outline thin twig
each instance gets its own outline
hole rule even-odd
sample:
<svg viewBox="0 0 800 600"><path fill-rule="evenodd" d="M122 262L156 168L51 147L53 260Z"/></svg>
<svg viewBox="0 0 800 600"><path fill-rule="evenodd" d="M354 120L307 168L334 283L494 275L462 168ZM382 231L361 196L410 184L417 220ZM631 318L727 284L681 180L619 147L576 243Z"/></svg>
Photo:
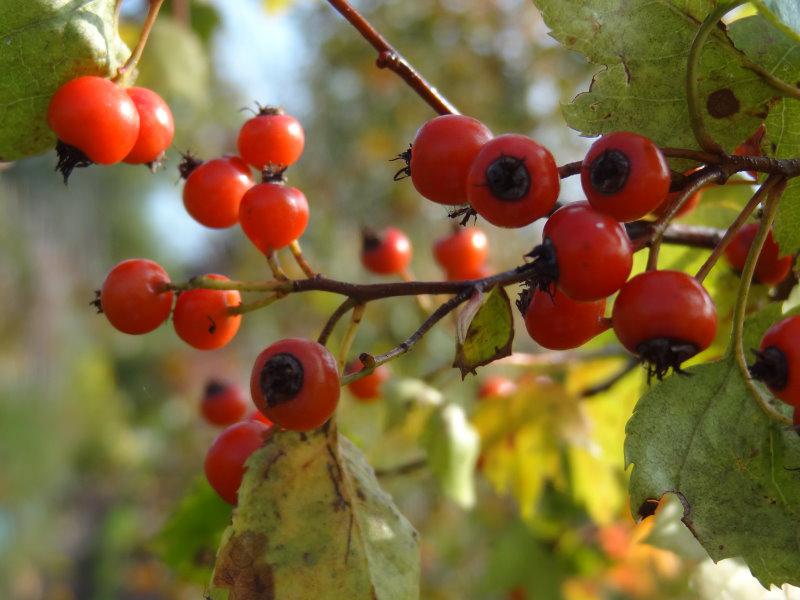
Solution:
<svg viewBox="0 0 800 600"><path fill-rule="evenodd" d="M144 50L150 33L156 21L159 11L164 0L149 0L148 12L141 30L138 42L127 61L117 70L117 74L111 79L118 82L125 74L136 66Z"/></svg>
<svg viewBox="0 0 800 600"><path fill-rule="evenodd" d="M288 277L281 267L275 251L271 251L266 254L266 259L269 267L273 275L276 280L287 281L290 279Z"/></svg>
<svg viewBox="0 0 800 600"><path fill-rule="evenodd" d="M312 278L318 275L304 257L298 240L294 240L289 246L291 252L295 260L307 277Z"/></svg>
<svg viewBox="0 0 800 600"><path fill-rule="evenodd" d="M615 385L623 379L640 364L640 361L634 358L629 358L625 365L607 379L595 385L589 387L581 391L579 395L583 398L588 398L602 393L609 390Z"/></svg>
<svg viewBox="0 0 800 600"><path fill-rule="evenodd" d="M329 318L319 336L317 342L325 346L339 320L351 309L358 303L354 298L348 296L340 305Z"/></svg>
<svg viewBox="0 0 800 600"><path fill-rule="evenodd" d="M422 458L411 462L402 464L397 466L374 470L375 476L380 478L404 475L409 474L427 467L427 458Z"/></svg>
<svg viewBox="0 0 800 600"><path fill-rule="evenodd" d="M338 364L340 373L344 373L345 366L347 361L347 356L354 340L365 311L366 304L362 303L355 305L352 312L350 322L341 341L340 346Z"/></svg>

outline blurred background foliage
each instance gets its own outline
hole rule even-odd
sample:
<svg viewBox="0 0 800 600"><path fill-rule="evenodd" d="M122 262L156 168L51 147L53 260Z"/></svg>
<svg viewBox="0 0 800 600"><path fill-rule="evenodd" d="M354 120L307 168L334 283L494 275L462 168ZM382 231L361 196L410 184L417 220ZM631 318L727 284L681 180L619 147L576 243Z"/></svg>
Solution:
<svg viewBox="0 0 800 600"><path fill-rule="evenodd" d="M6 308L0 316L0 598L23 600L199 598L213 558L213 544L231 510L210 495L201 475L204 453L216 432L199 417L197 401L209 376L246 382L254 354L280 336L314 337L340 299L322 294L292 297L248 317L233 344L208 354L185 347L167 326L145 337L124 337L93 313L90 303L106 272L121 259L140 256L160 261L176 281L211 271L247 279L266 277L265 263L238 230L206 231L183 212L176 168L182 150L207 158L235 150L236 131L256 102L280 105L300 118L306 130L306 153L289 178L306 193L313 211L303 250L318 269L341 280L370 281L358 262L360 227L395 225L407 231L415 247L414 272L420 279L441 277L431 257L432 241L450 231L444 208L418 198L409 182L393 183L397 156L432 113L394 74L374 68L375 52L324 2L281 0L168 0L141 62L138 83L159 91L173 107L178 131L164 170L154 174L126 165L77 171L66 188L53 170L54 154L2 166L0 177L0 287ZM643 384L638 370L607 392L583 400L581 392L617 371L626 359L607 355L609 336L594 342L589 350L602 359L563 361L564 357L493 365L463 382L452 368L453 329L444 323L410 354L392 364L394 375L383 402L363 406L344 393L341 411L342 430L363 448L400 507L422 534L423 599L601 599L717 598L719 587L739 578L735 593L761 594L740 564L712 567L678 520L680 509L668 504L643 525L635 526L628 512L622 454L624 426ZM524 132L550 147L559 163L580 159L588 144L563 125L558 105L589 85L591 74L584 60L552 42L534 7L526 0L365 0L355 3L415 66L464 112L482 119L495 133ZM476 480L434 478L426 468L398 474L393 469L431 452L431 417L443 403L461 406L482 439ZM384 351L415 329L420 317L414 302L400 298L369 305L353 353ZM493 269L511 268L539 241L537 225L520 230L488 229ZM512 397L476 399L478 383L489 374L502 374L520 382ZM122 38L135 41L146 3L124 0ZM711 199L707 216L741 203L740 191ZM719 293L730 293L736 278L719 268L712 283ZM664 260L688 265L701 259L698 252L668 251ZM515 352L538 352L518 325ZM562 199L579 198L575 179L565 182ZM445 460L476 459L457 450ZM645 537L666 550L638 542Z"/></svg>

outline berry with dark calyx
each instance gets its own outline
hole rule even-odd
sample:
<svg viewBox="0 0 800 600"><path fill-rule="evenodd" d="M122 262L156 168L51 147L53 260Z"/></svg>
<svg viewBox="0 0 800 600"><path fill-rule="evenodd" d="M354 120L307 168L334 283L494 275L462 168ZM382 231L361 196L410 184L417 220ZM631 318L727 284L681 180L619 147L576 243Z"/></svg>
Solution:
<svg viewBox="0 0 800 600"><path fill-rule="evenodd" d="M623 222L639 219L662 205L668 194L671 180L670 169L660 149L648 138L634 133L622 131L605 135L593 144L584 159L581 168L581 183L588 200L593 208Z"/></svg>
<svg viewBox="0 0 800 600"><path fill-rule="evenodd" d="M331 417L338 403L340 392L340 383L336 361L327 348L310 340L291 338L274 343L259 354L254 364L250 380L251 394L256 407L269 419L283 428L296 431L305 431L319 427Z"/></svg>
<svg viewBox="0 0 800 600"><path fill-rule="evenodd" d="M298 189L279 182L265 182L254 186L247 191L242 199L239 209L239 221L243 231L254 245L265 255L282 248L299 238L305 230L308 223L309 211L307 200L304 194Z"/></svg>
<svg viewBox="0 0 800 600"><path fill-rule="evenodd" d="M549 213L555 204L560 190L560 179L557 166L550 152L536 141L518 134L507 134L492 139L483 146L470 167L467 183L467 196L469 204L481 216L494 225L510 228L522 227Z"/></svg>
<svg viewBox="0 0 800 600"><path fill-rule="evenodd" d="M650 375L660 379L671 369L682 374L680 366L686 360L710 346L716 334L717 318L715 305L705 289L697 280L683 272L664 270L643 272L629 280L618 293L612 312L612 324L617 337L624 347L647 363Z"/></svg>
<svg viewBox="0 0 800 600"><path fill-rule="evenodd" d="M120 331L130 334L143 334L154 330L167 320L173 303L174 293L166 289L170 280L165 270L155 262L145 259L129 259L118 264L108 273L99 294L99 308L106 316L111 324Z"/></svg>
<svg viewBox="0 0 800 600"><path fill-rule="evenodd" d="M415 188L420 194L428 199L441 204L454 205L467 203L467 179L470 167L482 146L492 138L492 133L482 122L468 116L451 114L437 117L425 123L418 131L412 145L409 163L410 177Z"/></svg>
<svg viewBox="0 0 800 600"><path fill-rule="evenodd" d="M348 389L353 396L357 399L364 402L371 402L381 397L381 387L390 377L390 372L388 367L384 365L379 365L369 374L348 384ZM359 359L348 364L345 370L347 374L359 372L363 369L363 364Z"/></svg>
<svg viewBox="0 0 800 600"><path fill-rule="evenodd" d="M238 222L240 204L244 195L254 184L250 169L239 157L228 156L203 162L190 155L185 155L179 167L182 177L186 180L183 191L183 202L188 213L202 225L212 228L225 228L233 226Z"/></svg>
<svg viewBox="0 0 800 600"><path fill-rule="evenodd" d="M192 347L202 350L218 349L228 344L236 334L241 322L241 315L229 313L229 309L241 305L241 294L236 290L222 290L197 288L182 292L178 296L173 314L173 324L176 332L180 338ZM229 281L226 276L215 274L205 275L205 277L221 281Z"/></svg>
<svg viewBox="0 0 800 600"><path fill-rule="evenodd" d="M535 251L536 259L542 266L540 274L545 284L548 276L556 275L554 279L560 289L573 300L590 301L606 298L621 288L630 274L633 261L633 248L623 225L611 217L595 210L587 202L575 202L560 208L546 222L543 231L544 243Z"/></svg>
<svg viewBox="0 0 800 600"><path fill-rule="evenodd" d="M245 122L238 133L237 146L240 156L248 163L260 171L266 168L283 169L295 163L300 157L304 148L304 132L300 123L292 116L284 114L282 110L272 107L260 107L258 115Z"/></svg>
<svg viewBox="0 0 800 600"><path fill-rule="evenodd" d="M138 136L133 147L122 161L132 164L151 164L160 160L172 142L174 134L174 123L173 116L166 102L157 93L147 88L134 87L126 89L127 93L136 106L140 121Z"/></svg>
<svg viewBox="0 0 800 600"><path fill-rule="evenodd" d="M527 299L521 299L520 306L523 311L526 328L531 338L544 348L555 350L563 350L579 347L608 328L608 323L604 318L606 303L605 299L589 302L573 301L557 288L552 295L536 288L530 295L527 306L523 306Z"/></svg>
<svg viewBox="0 0 800 600"><path fill-rule="evenodd" d="M762 339L759 350L754 352L757 360L749 368L752 377L765 383L776 396L785 402L795 407L800 407L800 316L790 316L774 324L767 330Z"/></svg>
<svg viewBox="0 0 800 600"><path fill-rule="evenodd" d="M207 452L204 464L204 469L208 482L221 498L230 504L236 505L238 492L245 472L245 463L252 454L265 443L271 433L271 428L265 424L254 421L243 421L231 425L220 433L214 441Z"/></svg>
<svg viewBox="0 0 800 600"><path fill-rule="evenodd" d="M755 267L754 278L757 282L768 285L774 285L783 281L790 272L793 262L793 256L780 256L780 250L770 230L762 248ZM734 270L741 272L744 267L749 251L759 227L758 223L750 223L741 228L736 234L725 249L725 258Z"/></svg>
<svg viewBox="0 0 800 600"><path fill-rule="evenodd" d="M475 275L483 272L488 254L488 240L482 229L474 227L456 227L451 234L434 241L433 252L435 260L446 272L449 280L458 280L475 279Z"/></svg>
<svg viewBox="0 0 800 600"><path fill-rule="evenodd" d="M210 424L225 426L238 422L244 417L248 410L249 400L239 386L231 383L211 378L206 384L200 405L201 413Z"/></svg>
<svg viewBox="0 0 800 600"><path fill-rule="evenodd" d="M401 275L407 272L412 257L412 246L407 236L397 228L389 227L377 233L365 228L362 232L362 242L361 261L366 268L373 273L381 275Z"/></svg>
<svg viewBox="0 0 800 600"><path fill-rule="evenodd" d="M486 378L480 386L477 395L478 399L497 398L509 397L515 393L517 389L517 384L512 380L502 376L494 375Z"/></svg>

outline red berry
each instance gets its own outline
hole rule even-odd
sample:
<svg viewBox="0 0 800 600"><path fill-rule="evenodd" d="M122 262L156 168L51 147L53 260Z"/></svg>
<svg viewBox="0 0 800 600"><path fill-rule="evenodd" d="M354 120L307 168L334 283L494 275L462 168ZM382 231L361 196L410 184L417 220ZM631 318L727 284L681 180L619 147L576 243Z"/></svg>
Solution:
<svg viewBox="0 0 800 600"><path fill-rule="evenodd" d="M179 294L173 314L173 322L176 333L188 344L198 349L208 350L221 348L231 341L239 329L242 315L230 314L227 309L241 305L241 295L237 290L192 289ZM224 275L211 274L206 277L221 281L229 281Z"/></svg>
<svg viewBox="0 0 800 600"><path fill-rule="evenodd" d="M245 464L247 460L268 438L271 432L271 428L259 422L249 421L244 421L232 425L221 432L214 441L207 452L204 464L204 468L207 479L210 484L223 500L233 505L237 503L238 490L241 484L245 471Z"/></svg>
<svg viewBox="0 0 800 600"><path fill-rule="evenodd" d="M412 145L410 163L410 172L413 185L421 195L435 202L448 205L463 204L467 202L467 176L471 165L483 145L493 137L491 131L479 121L470 117L461 115L443 115L426 122L418 131Z"/></svg>
<svg viewBox="0 0 800 600"><path fill-rule="evenodd" d="M369 374L349 384L348 388L352 395L357 399L367 402L377 399L381 396L381 386L389 379L390 375L389 369L384 365L379 365ZM347 374L362 371L363 365L359 360L349 363L345 371Z"/></svg>
<svg viewBox="0 0 800 600"><path fill-rule="evenodd" d="M550 152L543 146L528 137L516 134L507 134L492 139L483 146L471 165L467 182L467 200L476 212L494 225L510 228L522 227L549 213L555 204L560 190L560 179L557 166Z"/></svg>
<svg viewBox="0 0 800 600"><path fill-rule="evenodd" d="M589 302L574 301L562 293L558 288L552 296L546 291L534 290L524 315L526 328L531 338L544 348L555 350L571 349L580 346L607 329L608 325L604 318L606 303L605 299Z"/></svg>
<svg viewBox="0 0 800 600"><path fill-rule="evenodd" d="M480 386L477 395L478 399L491 398L499 398L508 397L514 394L517 388L517 384L513 381L505 377L495 375L487 377Z"/></svg>
<svg viewBox="0 0 800 600"><path fill-rule="evenodd" d="M239 211L239 219L242 229L254 245L265 254L284 247L299 238L305 230L308 222L309 210L305 195L298 189L279 183L262 183L254 186L243 196Z"/></svg>
<svg viewBox="0 0 800 600"><path fill-rule="evenodd" d="M275 170L280 170L294 164L302 154L304 146L304 132L302 126L294 117L280 113L276 113L274 109L265 109L266 112L248 120L241 128L238 136L237 145L239 153L245 161L257 169L262 170L269 167Z"/></svg>
<svg viewBox="0 0 800 600"><path fill-rule="evenodd" d="M253 367L250 384L252 397L257 408L272 421L285 429L304 431L316 428L324 424L332 415L338 403L340 392L340 383L336 361L327 348L310 340L291 338L274 343L259 354Z"/></svg>
<svg viewBox="0 0 800 600"><path fill-rule="evenodd" d="M270 420L257 409L250 413L248 420L257 421L263 423L267 425L273 425L272 421Z"/></svg>
<svg viewBox="0 0 800 600"><path fill-rule="evenodd" d="M750 368L751 375L756 379L763 381L778 398L795 407L800 407L800 316L792 316L783 319L771 326L763 336L760 346L760 351L756 352L757 360Z"/></svg>
<svg viewBox="0 0 800 600"><path fill-rule="evenodd" d="M780 250L770 230L757 261L754 274L754 279L762 284L773 285L782 282L790 272L793 262L793 256L780 256ZM741 272L744 267L749 251L759 227L758 223L752 223L744 226L737 232L725 249L725 255L728 262L737 272Z"/></svg>
<svg viewBox="0 0 800 600"><path fill-rule="evenodd" d="M82 76L65 83L56 91L49 104L47 117L49 126L61 141L82 151L91 161L101 164L112 164L123 160L135 145L139 130L139 114L133 101L123 88L104 78L93 76Z"/></svg>
<svg viewBox="0 0 800 600"><path fill-rule="evenodd" d="M476 227L457 228L449 235L435 241L433 248L434 259L447 272L449 280L473 279L475 274L483 271L488 252L488 241L485 233Z"/></svg>
<svg viewBox="0 0 800 600"><path fill-rule="evenodd" d="M701 188L686 200L674 217L679 218L690 214L698 205L702 197L703 191ZM681 194L681 192L670 192L663 203L652 211L653 215L659 218L663 217L670 206Z"/></svg>
<svg viewBox="0 0 800 600"><path fill-rule="evenodd" d="M186 210L200 224L213 228L225 228L235 225L239 219L240 204L244 195L254 184L249 167L239 157L229 156L206 161L195 166L187 159L190 171L183 189L183 199Z"/></svg>
<svg viewBox="0 0 800 600"><path fill-rule="evenodd" d="M201 403L201 412L208 422L215 425L226 426L240 421L247 413L249 402L241 388L234 384L213 379L206 384Z"/></svg>
<svg viewBox="0 0 800 600"><path fill-rule="evenodd" d="M560 208L547 221L543 229L544 244L537 251L547 260L554 261L558 287L573 300L590 301L605 298L620 289L630 275L633 259L633 249L624 227L612 217L594 210L587 202L576 202ZM545 257L550 251L552 256Z"/></svg>
<svg viewBox="0 0 800 600"><path fill-rule="evenodd" d="M139 117L139 129L137 138L133 147L123 160L127 163L136 164L150 163L160 159L173 140L174 132L174 125L173 116L166 102L156 93L150 89L139 87L134 87L125 90L136 106Z"/></svg>
<svg viewBox="0 0 800 600"><path fill-rule="evenodd" d="M173 291L164 291L164 287L171 282L164 269L155 262L145 259L130 259L117 264L107 275L100 293L100 306L111 324L120 331L130 334L142 334L154 330L168 319L173 301Z"/></svg>
<svg viewBox="0 0 800 600"><path fill-rule="evenodd" d="M628 281L619 292L612 311L613 328L620 342L631 352L639 355L651 364L651 373L660 378L671 368L678 371L682 362L710 346L714 339L717 328L717 318L715 305L703 286L694 278L682 272L664 270L641 273Z"/></svg>
<svg viewBox="0 0 800 600"><path fill-rule="evenodd" d="M367 231L363 232L361 259L364 266L373 273L381 275L398 275L406 273L412 256L412 246L406 235L399 229L389 227L378 233Z"/></svg>
<svg viewBox="0 0 800 600"><path fill-rule="evenodd" d="M639 219L663 204L667 196L671 182L670 169L659 148L648 138L629 132L615 132L602 137L593 144L583 161L581 169L581 182L588 199L593 208L624 222Z"/></svg>

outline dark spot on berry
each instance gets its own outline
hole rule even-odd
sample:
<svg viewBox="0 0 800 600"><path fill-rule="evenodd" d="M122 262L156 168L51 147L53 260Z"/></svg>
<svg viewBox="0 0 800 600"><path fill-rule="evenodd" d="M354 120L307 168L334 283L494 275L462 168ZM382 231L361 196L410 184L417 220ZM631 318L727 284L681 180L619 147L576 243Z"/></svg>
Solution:
<svg viewBox="0 0 800 600"><path fill-rule="evenodd" d="M362 252L367 253L373 251L380 247L382 243L382 240L379 235L375 231L368 227L364 227L361 232L362 234Z"/></svg>
<svg viewBox="0 0 800 600"><path fill-rule="evenodd" d="M559 273L555 248L549 238L545 238L542 243L524 256L529 257L534 259L533 264L534 268L531 275L524 283L531 287L548 293L552 297L554 293L554 284L558 281Z"/></svg>
<svg viewBox="0 0 800 600"><path fill-rule="evenodd" d="M258 116L277 115L283 115L284 113L283 109L279 107L267 105L268 106L263 106L256 102L256 106L258 110L257 113Z"/></svg>
<svg viewBox="0 0 800 600"><path fill-rule="evenodd" d="M723 88L710 94L707 99L707 109L710 115L715 118L723 118L731 116L740 111L740 103L734 92L727 88Z"/></svg>
<svg viewBox="0 0 800 600"><path fill-rule="evenodd" d="M504 201L519 201L529 193L531 186L531 175L523 159L511 156L501 155L488 166L485 171L486 185L494 197Z"/></svg>
<svg viewBox="0 0 800 600"><path fill-rule="evenodd" d="M787 385L788 377L788 365L785 354L781 350L774 346L770 346L762 351L758 350L751 350L756 357L756 361L748 367L751 377L756 380L761 381L774 390L782 390Z"/></svg>
<svg viewBox="0 0 800 600"><path fill-rule="evenodd" d="M263 183L285 184L287 180L285 174L287 167L284 165L269 163L261 170L261 178Z"/></svg>
<svg viewBox="0 0 800 600"><path fill-rule="evenodd" d="M186 153L182 153L182 158L177 168L182 179L186 180L193 171L203 163L203 161L197 157L191 154L188 150Z"/></svg>
<svg viewBox="0 0 800 600"><path fill-rule="evenodd" d="M210 379L206 384L204 392L204 396L207 397L213 396L224 392L227 387L225 383L217 379Z"/></svg>
<svg viewBox="0 0 800 600"><path fill-rule="evenodd" d="M103 310L101 302L101 291L96 289L94 293L95 297L89 304L95 307L97 314L103 314Z"/></svg>
<svg viewBox="0 0 800 600"><path fill-rule="evenodd" d="M94 164L82 151L75 147L58 140L56 147L58 161L55 170L62 174L64 184L67 185L69 177L75 168L84 168Z"/></svg>
<svg viewBox="0 0 800 600"><path fill-rule="evenodd" d="M630 161L626 154L619 150L613 149L607 149L592 161L589 168L589 175L591 186L600 193L609 195L617 193L624 188L630 173Z"/></svg>
<svg viewBox="0 0 800 600"><path fill-rule="evenodd" d="M697 347L693 344L678 340L667 338L656 338L641 343L637 348L637 353L642 361L647 367L648 385L654 376L659 382L667 375L670 369L675 373L686 376L690 375L681 369L681 363L698 353Z"/></svg>
<svg viewBox="0 0 800 600"><path fill-rule="evenodd" d="M272 407L292 400L302 389L304 381L304 369L302 363L291 353L279 353L268 359L261 370L260 379L260 388L266 399L267 406Z"/></svg>
<svg viewBox="0 0 800 600"><path fill-rule="evenodd" d="M207 315L207 319L208 319L210 323L208 329L208 333L210 334L214 334L216 330L217 327L215 322L213 318L209 315Z"/></svg>
<svg viewBox="0 0 800 600"><path fill-rule="evenodd" d="M395 182L411 176L411 171L410 164L412 152L412 145L409 144L408 149L400 153L389 161L391 162L401 160L406 164L394 174L393 179Z"/></svg>

